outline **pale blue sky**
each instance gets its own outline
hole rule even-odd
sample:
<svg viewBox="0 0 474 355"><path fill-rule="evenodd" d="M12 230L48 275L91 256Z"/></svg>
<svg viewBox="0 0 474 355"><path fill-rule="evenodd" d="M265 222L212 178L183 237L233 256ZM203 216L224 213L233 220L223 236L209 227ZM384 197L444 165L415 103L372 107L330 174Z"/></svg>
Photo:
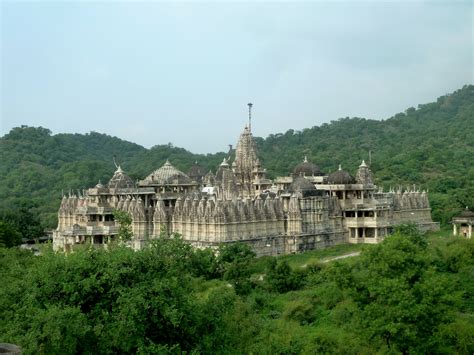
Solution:
<svg viewBox="0 0 474 355"><path fill-rule="evenodd" d="M2 1L1 6L1 135L22 124L47 127L54 132L84 133L92 130L116 136L148 147L169 142L198 153L226 150L229 143L234 145L247 119L247 102L254 102L253 132L258 136L310 127L342 117L355 116L377 119L386 118L411 106L432 101L438 97L473 82L473 5L472 1L322 2L143 2L81 1L32 2Z"/></svg>

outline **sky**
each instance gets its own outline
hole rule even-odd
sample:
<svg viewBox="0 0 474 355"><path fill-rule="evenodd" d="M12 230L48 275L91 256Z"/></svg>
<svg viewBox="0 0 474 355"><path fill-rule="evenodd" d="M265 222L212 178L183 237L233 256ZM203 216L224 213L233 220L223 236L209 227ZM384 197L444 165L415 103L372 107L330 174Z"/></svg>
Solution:
<svg viewBox="0 0 474 355"><path fill-rule="evenodd" d="M264 137L273 134L313 127L343 117L364 117L370 119L385 119L412 106L433 101L438 97L473 83L473 1L303 1L233 1L205 2L201 1L147 2L115 1L16 1L0 0L1 43L0 136L8 133L11 128L22 125L47 127L54 133L86 133L92 131L109 134L148 147L170 143L197 153L210 153L227 150L228 144L235 144L247 121L249 101L253 103L252 128L254 135Z"/></svg>

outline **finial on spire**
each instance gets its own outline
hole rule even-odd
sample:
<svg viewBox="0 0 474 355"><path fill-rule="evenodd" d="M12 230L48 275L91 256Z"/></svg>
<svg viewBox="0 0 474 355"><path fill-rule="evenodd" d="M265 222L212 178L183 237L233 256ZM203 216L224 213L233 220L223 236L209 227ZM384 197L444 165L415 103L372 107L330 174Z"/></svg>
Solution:
<svg viewBox="0 0 474 355"><path fill-rule="evenodd" d="M248 103L249 111L249 123L248 127L250 132L251 132L251 110L253 105L252 103Z"/></svg>
<svg viewBox="0 0 474 355"><path fill-rule="evenodd" d="M339 165L339 169L337 170L341 171L342 169L342 167L340 163Z"/></svg>
<svg viewBox="0 0 474 355"><path fill-rule="evenodd" d="M119 166L116 161L116 157L117 156L113 155L113 160L114 164L117 169L119 168Z"/></svg>
<svg viewBox="0 0 474 355"><path fill-rule="evenodd" d="M304 163L307 163L308 162L307 157L305 154L304 159Z"/></svg>

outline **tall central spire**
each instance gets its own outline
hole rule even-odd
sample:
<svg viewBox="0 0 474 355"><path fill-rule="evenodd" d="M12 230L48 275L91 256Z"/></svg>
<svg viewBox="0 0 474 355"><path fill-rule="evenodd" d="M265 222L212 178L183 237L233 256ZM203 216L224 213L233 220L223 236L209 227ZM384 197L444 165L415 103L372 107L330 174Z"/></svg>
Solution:
<svg viewBox="0 0 474 355"><path fill-rule="evenodd" d="M253 105L252 103L248 103L249 111L249 123L248 127L250 132L251 132L251 110Z"/></svg>
<svg viewBox="0 0 474 355"><path fill-rule="evenodd" d="M254 176L260 167L260 163L258 159L256 146L251 131L251 111L253 104L248 102L249 113L248 120L249 118L249 123L241 134L235 150L235 160L233 164L234 172L236 176L237 182L240 186L241 192L243 197L254 196Z"/></svg>

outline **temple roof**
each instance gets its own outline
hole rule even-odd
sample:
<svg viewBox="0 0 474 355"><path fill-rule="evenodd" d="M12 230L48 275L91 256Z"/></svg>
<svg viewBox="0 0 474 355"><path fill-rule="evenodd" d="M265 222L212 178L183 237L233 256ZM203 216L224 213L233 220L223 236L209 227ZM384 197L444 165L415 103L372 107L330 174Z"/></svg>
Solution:
<svg viewBox="0 0 474 355"><path fill-rule="evenodd" d="M469 210L469 208L467 207L455 218L474 218L474 212Z"/></svg>
<svg viewBox="0 0 474 355"><path fill-rule="evenodd" d="M170 185L191 184L192 182L191 178L187 175L181 171L176 168L167 160L163 166L158 169L154 171L142 181L147 184L158 185Z"/></svg>
<svg viewBox="0 0 474 355"><path fill-rule="evenodd" d="M339 165L339 169L328 176L328 183L331 184L341 185L344 184L352 184L356 181L355 180L347 171L343 170L342 171L341 165Z"/></svg>
<svg viewBox="0 0 474 355"><path fill-rule="evenodd" d="M238 172L246 173L251 173L255 167L260 165L257 156L257 152L256 145L253 139L252 133L248 127L245 128L241 135L237 144L235 156L235 167Z"/></svg>
<svg viewBox="0 0 474 355"><path fill-rule="evenodd" d="M136 185L133 181L129 176L124 173L120 166L118 166L117 169L112 177L109 181L107 185L108 188L128 188L133 187Z"/></svg>
<svg viewBox="0 0 474 355"><path fill-rule="evenodd" d="M296 166L293 171L294 175L299 175L301 174L305 176L317 176L321 175L321 171L319 167L316 165L310 162L308 162L307 158L305 155L304 161Z"/></svg>
<svg viewBox="0 0 474 355"><path fill-rule="evenodd" d="M307 191L311 191L316 190L315 186L312 183L302 176L297 176L289 187L289 191L292 192Z"/></svg>

